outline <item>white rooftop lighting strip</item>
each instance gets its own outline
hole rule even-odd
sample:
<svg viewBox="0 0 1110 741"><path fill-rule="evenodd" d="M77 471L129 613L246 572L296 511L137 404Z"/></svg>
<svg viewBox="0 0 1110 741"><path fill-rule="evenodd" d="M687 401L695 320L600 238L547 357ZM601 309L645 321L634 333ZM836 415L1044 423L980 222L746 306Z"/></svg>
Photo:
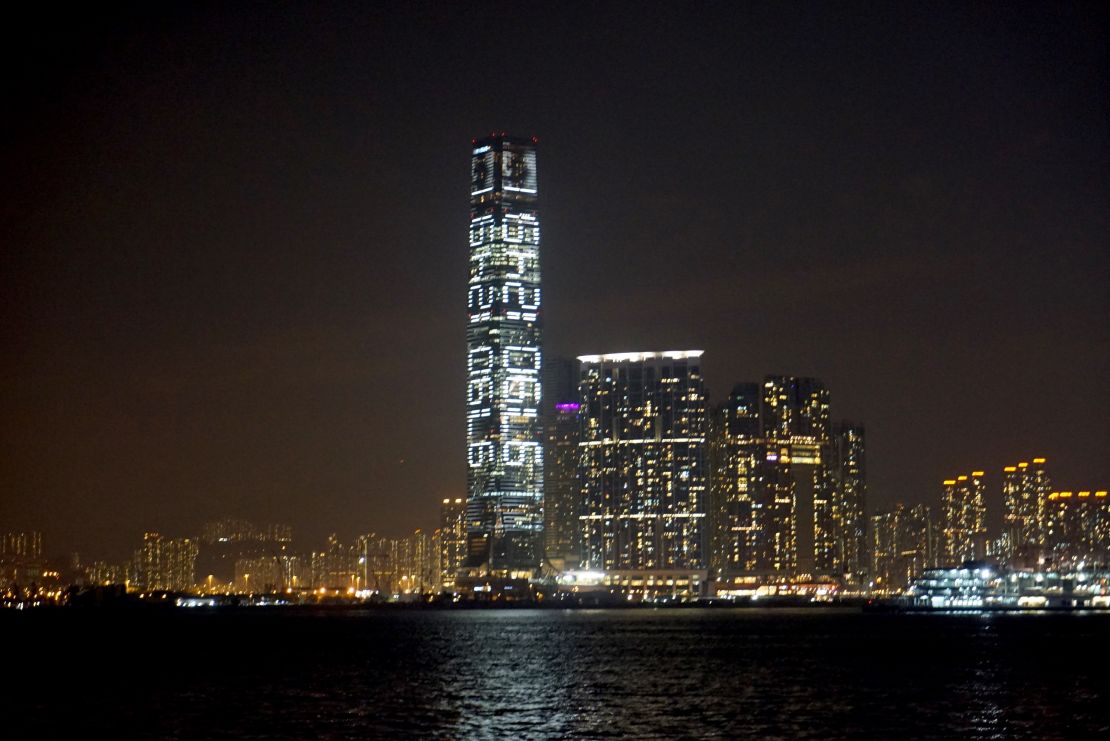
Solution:
<svg viewBox="0 0 1110 741"><path fill-rule="evenodd" d="M687 359L698 358L703 355L704 350L690 350L684 351L671 350L660 352L636 352L614 353L595 355L584 355L577 358L580 362L587 363L616 362L641 362L647 360L670 359Z"/></svg>

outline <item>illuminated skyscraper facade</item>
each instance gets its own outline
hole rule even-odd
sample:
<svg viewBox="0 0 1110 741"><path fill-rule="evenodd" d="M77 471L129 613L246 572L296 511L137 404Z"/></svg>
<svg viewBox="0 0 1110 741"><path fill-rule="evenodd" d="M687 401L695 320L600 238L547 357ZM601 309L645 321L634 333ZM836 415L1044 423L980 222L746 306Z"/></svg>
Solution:
<svg viewBox="0 0 1110 741"><path fill-rule="evenodd" d="M864 429L850 423L830 424L830 393L821 380L789 376L767 376L762 384L736 384L728 400L717 407L711 419L709 452L712 471L712 566L716 576L781 580L807 580L814 577L862 582L868 569L865 511Z"/></svg>
<svg viewBox="0 0 1110 741"><path fill-rule="evenodd" d="M766 446L763 484L767 487L764 504L764 534L768 541L769 567L775 571L798 575L829 573L835 570L835 540L833 528L832 505L834 482L830 472L831 438L829 391L818 379L771 375L764 380L762 418Z"/></svg>
<svg viewBox="0 0 1110 741"><path fill-rule="evenodd" d="M716 576L746 574L759 570L768 559L761 529L764 509L762 479L762 464L765 449L763 444L760 419L761 392L758 383L744 383L735 385L727 401L716 407L711 418L709 452L712 471L712 499L713 503L711 565Z"/></svg>
<svg viewBox="0 0 1110 741"><path fill-rule="evenodd" d="M1051 491L1046 497L1043 509L1044 525L1044 542L1053 563L1060 564L1084 562L1086 566L1099 565L1110 566L1110 497L1106 490Z"/></svg>
<svg viewBox="0 0 1110 741"><path fill-rule="evenodd" d="M1002 474L1003 514L1003 541L1006 551L1004 555L1011 559L1024 557L1035 559L1043 541L1041 525L1044 519L1044 509L1051 491L1051 484L1046 468L1046 458L1032 458L1032 463L1025 461L1004 468Z"/></svg>
<svg viewBox="0 0 1110 741"><path fill-rule="evenodd" d="M579 516L581 512L581 490L578 477L578 442L580 437L579 402L565 401L554 405L554 409L545 416L546 449L545 454L545 558L555 569L576 568L579 563Z"/></svg>
<svg viewBox="0 0 1110 741"><path fill-rule="evenodd" d="M471 165L467 352L468 555L467 566L487 573L507 574L530 571L540 565L543 524L543 453L540 411L541 334L538 196L535 140L511 137L501 134L473 142Z"/></svg>
<svg viewBox="0 0 1110 741"><path fill-rule="evenodd" d="M543 369L544 475L545 560L549 566L557 570L577 568L580 562L579 535L579 516L581 512L581 490L578 479L578 458L579 424L578 362L571 358L545 358Z"/></svg>
<svg viewBox="0 0 1110 741"><path fill-rule="evenodd" d="M0 535L0 558L5 557L27 559L39 559L42 555L42 537L40 532L34 531L30 532L11 532Z"/></svg>
<svg viewBox="0 0 1110 741"><path fill-rule="evenodd" d="M190 591L196 586L195 567L198 551L196 540L165 538L157 533L149 532L144 534L142 546L135 554L132 564L132 573L131 586L148 590L161 590Z"/></svg>
<svg viewBox="0 0 1110 741"><path fill-rule="evenodd" d="M464 498L444 498L442 501L439 534L440 556L440 585L443 590L450 591L454 589L455 580L459 570L464 564L467 552L466 507Z"/></svg>
<svg viewBox="0 0 1110 741"><path fill-rule="evenodd" d="M868 569L865 510L866 492L865 461L865 431L862 425L841 422L834 427L832 442L834 484L831 514L833 522L834 550L834 566L836 571L860 581Z"/></svg>
<svg viewBox="0 0 1110 741"><path fill-rule="evenodd" d="M706 449L707 406L700 366L701 351L581 355L581 403L580 476L583 496L582 553L584 568L609 571L706 570L706 500L707 494Z"/></svg>
<svg viewBox="0 0 1110 741"><path fill-rule="evenodd" d="M40 532L12 532L0 534L0 577L6 584L19 583L40 582L44 565L42 558L42 537Z"/></svg>
<svg viewBox="0 0 1110 741"><path fill-rule="evenodd" d="M870 528L871 582L875 590L884 593L899 593L908 585L911 579L920 575L927 569L937 566L936 549L937 541L930 508L923 504L907 507L899 502L892 509L872 515Z"/></svg>
<svg viewBox="0 0 1110 741"><path fill-rule="evenodd" d="M967 475L961 475L954 479L945 480L942 496L942 539L944 556L948 565L958 565L965 561L983 559L986 555L987 540L983 472L977 471Z"/></svg>

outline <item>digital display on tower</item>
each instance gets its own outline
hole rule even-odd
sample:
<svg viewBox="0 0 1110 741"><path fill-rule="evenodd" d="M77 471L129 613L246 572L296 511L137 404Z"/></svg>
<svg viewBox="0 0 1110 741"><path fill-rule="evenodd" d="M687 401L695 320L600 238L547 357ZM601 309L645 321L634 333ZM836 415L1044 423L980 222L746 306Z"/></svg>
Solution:
<svg viewBox="0 0 1110 741"><path fill-rule="evenodd" d="M503 187L507 191L518 191L533 194L537 193L536 158L535 150L528 148L519 148L506 146L501 161Z"/></svg>
<svg viewBox="0 0 1110 741"><path fill-rule="evenodd" d="M495 170L495 154L488 145L474 150L472 161L471 185L470 192L472 196L493 189Z"/></svg>

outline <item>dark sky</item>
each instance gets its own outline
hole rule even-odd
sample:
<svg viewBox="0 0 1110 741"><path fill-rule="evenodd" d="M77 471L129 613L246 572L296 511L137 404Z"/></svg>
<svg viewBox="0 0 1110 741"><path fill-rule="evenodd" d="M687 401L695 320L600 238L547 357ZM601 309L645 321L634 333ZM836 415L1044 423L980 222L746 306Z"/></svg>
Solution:
<svg viewBox="0 0 1110 741"><path fill-rule="evenodd" d="M329 532L395 534L436 523L439 498L464 495L464 330L470 138L495 129L539 137L546 354L700 348L715 400L737 382L775 373L816 375L831 387L834 416L866 424L871 505L936 500L943 477L981 467L991 473L991 507L1002 465L1047 455L1056 481L1068 488L1110 485L1110 102L1106 5L762 4L481 4L461 5L279 3L119 9L112 15L67 16L59 5L44 15L9 18L4 33L0 311L0 529L41 528L48 551L120 558L150 529L181 536L221 514L292 523L301 545L316 547Z"/></svg>

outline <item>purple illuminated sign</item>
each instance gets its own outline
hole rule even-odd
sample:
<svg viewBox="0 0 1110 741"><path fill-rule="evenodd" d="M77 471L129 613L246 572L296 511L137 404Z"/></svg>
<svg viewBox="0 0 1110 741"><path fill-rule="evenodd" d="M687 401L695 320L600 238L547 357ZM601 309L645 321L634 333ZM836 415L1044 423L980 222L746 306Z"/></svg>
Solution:
<svg viewBox="0 0 1110 741"><path fill-rule="evenodd" d="M580 408L580 404L574 403L560 403L555 405L556 410L560 412L578 412Z"/></svg>

